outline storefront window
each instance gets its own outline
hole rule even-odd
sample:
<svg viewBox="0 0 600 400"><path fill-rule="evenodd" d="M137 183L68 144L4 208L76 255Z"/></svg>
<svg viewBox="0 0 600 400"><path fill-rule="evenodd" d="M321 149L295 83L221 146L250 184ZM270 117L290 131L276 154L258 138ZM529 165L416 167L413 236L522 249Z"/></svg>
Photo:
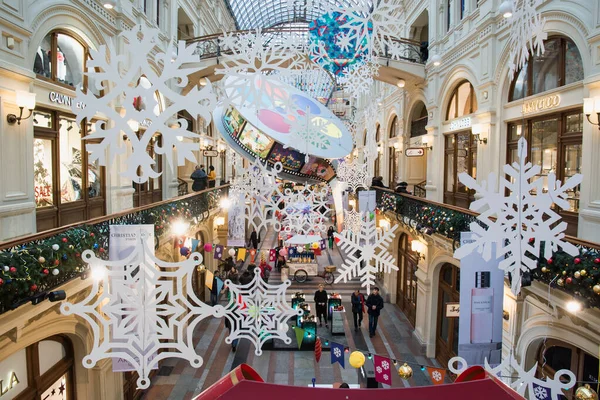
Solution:
<svg viewBox="0 0 600 400"><path fill-rule="evenodd" d="M80 127L75 120L70 118L59 117L59 138L60 160L61 164L60 169L60 180L61 202L64 203L81 200L83 196L82 191L82 176L81 131Z"/></svg>
<svg viewBox="0 0 600 400"><path fill-rule="evenodd" d="M99 160L91 162L88 157L88 198L94 198L99 197L103 195L102 190L102 173L100 165ZM88 135L94 133L96 129L96 123L89 123L87 133ZM93 144L88 141L84 141L84 145L86 153L88 151L87 146Z"/></svg>
<svg viewBox="0 0 600 400"><path fill-rule="evenodd" d="M451 120L457 118L476 112L478 107L476 98L473 87L468 80L458 85L451 96L447 112L447 120Z"/></svg>
<svg viewBox="0 0 600 400"><path fill-rule="evenodd" d="M541 93L564 85L583 80L583 65L580 53L573 41L565 37L555 37L544 41L544 45L545 51L543 55L530 57L528 61L521 70L517 74L509 94L509 101L517 100L529 96Z"/></svg>
<svg viewBox="0 0 600 400"><path fill-rule="evenodd" d="M445 141L446 145L445 152L446 165L445 172L445 184L446 190L444 196L445 203L467 208L472 198L472 194L469 189L456 178L462 173L467 173L476 179L477 165L477 141L473 139L470 131L464 131L447 136Z"/></svg>
<svg viewBox="0 0 600 400"><path fill-rule="evenodd" d="M33 123L34 127L44 128L49 129L53 128L53 124L54 120L53 118L53 114L49 112L38 111L34 111L33 116Z"/></svg>
<svg viewBox="0 0 600 400"><path fill-rule="evenodd" d="M52 206L54 203L54 197L53 192L54 188L53 183L53 167L54 163L53 152L53 141L49 139L34 138L34 192L36 207L41 207Z"/></svg>

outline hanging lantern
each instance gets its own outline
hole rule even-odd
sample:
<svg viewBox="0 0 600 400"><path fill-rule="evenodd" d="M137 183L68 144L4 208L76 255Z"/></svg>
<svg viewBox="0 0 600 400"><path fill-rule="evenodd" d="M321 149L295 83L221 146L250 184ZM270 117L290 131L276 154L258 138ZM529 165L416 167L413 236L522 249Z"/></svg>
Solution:
<svg viewBox="0 0 600 400"><path fill-rule="evenodd" d="M584 386L581 386L576 390L575 395L575 399L580 400L598 400L598 396L596 392L591 388L589 384L585 384Z"/></svg>
<svg viewBox="0 0 600 400"><path fill-rule="evenodd" d="M351 366L355 368L359 368L363 366L365 362L365 355L360 351L355 351L350 354L349 358L349 362Z"/></svg>
<svg viewBox="0 0 600 400"><path fill-rule="evenodd" d="M211 252L213 248L211 243L206 243L204 246L204 250L207 252Z"/></svg>
<svg viewBox="0 0 600 400"><path fill-rule="evenodd" d="M398 375L403 379L408 379L412 377L413 373L413 371L411 367L406 363L404 363L399 369L398 371Z"/></svg>

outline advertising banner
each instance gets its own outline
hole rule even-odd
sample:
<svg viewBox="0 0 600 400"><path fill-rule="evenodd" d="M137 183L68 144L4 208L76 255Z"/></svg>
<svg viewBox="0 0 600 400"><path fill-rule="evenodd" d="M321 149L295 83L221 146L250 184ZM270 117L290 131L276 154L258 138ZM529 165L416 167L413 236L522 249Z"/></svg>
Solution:
<svg viewBox="0 0 600 400"><path fill-rule="evenodd" d="M466 360L469 366L476 365L483 365L486 358L491 366L501 363L504 283L504 272L498 268L499 261L495 257L495 247L493 247L491 260L486 262L479 253L473 252L461 260L460 273L460 299L459 336L458 355ZM470 232L461 232L461 246L475 240L474 234Z"/></svg>
<svg viewBox="0 0 600 400"><path fill-rule="evenodd" d="M154 266L154 261L149 257L154 255L154 225L149 224L145 225L110 225L109 250L109 260L114 261L123 260L130 256L140 241L142 236L150 238L146 240L152 245L146 247L146 263ZM113 372L135 371L136 369L130 362L122 358L112 358L112 362ZM124 268L138 268L138 265L125 265ZM147 286L147 293L151 292L153 288ZM119 351L126 351L127 343ZM136 284L132 283L130 287L135 288ZM156 364L154 369L159 368ZM130 355L135 358L133 354Z"/></svg>
<svg viewBox="0 0 600 400"><path fill-rule="evenodd" d="M228 211L228 231L227 246L232 247L245 247L245 198L244 194L240 194L239 198L231 206Z"/></svg>
<svg viewBox="0 0 600 400"><path fill-rule="evenodd" d="M373 191L359 191L359 210L362 214L367 211L370 212L374 212L376 207L376 191Z"/></svg>

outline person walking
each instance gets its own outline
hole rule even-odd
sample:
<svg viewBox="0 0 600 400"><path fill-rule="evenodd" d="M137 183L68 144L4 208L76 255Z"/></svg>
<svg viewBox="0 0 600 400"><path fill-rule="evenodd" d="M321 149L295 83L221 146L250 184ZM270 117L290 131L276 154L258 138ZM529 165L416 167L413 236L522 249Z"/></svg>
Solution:
<svg viewBox="0 0 600 400"><path fill-rule="evenodd" d="M322 321L322 316L325 320L325 327L328 328L327 305L328 297L327 293L324 289L324 285L319 283L318 289L315 293L314 297L314 301L316 306L316 311L319 322L321 327L323 326Z"/></svg>
<svg viewBox="0 0 600 400"><path fill-rule="evenodd" d="M276 266L276 270L277 268L278 272L281 272L282 268L286 265L286 261L284 256L282 255L278 255Z"/></svg>
<svg viewBox="0 0 600 400"><path fill-rule="evenodd" d="M250 236L250 244L252 248L256 250L260 241L260 238L256 231L257 230L253 228L253 230Z"/></svg>
<svg viewBox="0 0 600 400"><path fill-rule="evenodd" d="M376 332L378 319L380 312L384 305L383 298L379 294L379 287L374 287L371 292L366 301L366 304L369 316L369 328L370 338L374 337Z"/></svg>
<svg viewBox="0 0 600 400"><path fill-rule="evenodd" d="M218 294L219 296L218 288L217 279L216 275L213 275L213 279L210 298L211 304L211 306L214 306L218 304Z"/></svg>
<svg viewBox="0 0 600 400"><path fill-rule="evenodd" d="M208 177L204 169L204 165L199 165L201 166L196 166L195 170L190 177L193 181L192 190L197 192L206 189L208 182Z"/></svg>
<svg viewBox="0 0 600 400"><path fill-rule="evenodd" d="M334 237L334 231L335 233L333 226L330 226L328 229L327 233L329 249L333 249Z"/></svg>
<svg viewBox="0 0 600 400"><path fill-rule="evenodd" d="M269 279L272 268L266 261L264 258L261 258L261 261L259 265L261 277L267 284Z"/></svg>
<svg viewBox="0 0 600 400"><path fill-rule="evenodd" d="M208 187L211 188L215 187L216 181L216 174L214 166L210 165L209 167L209 171L207 176L208 178Z"/></svg>
<svg viewBox="0 0 600 400"><path fill-rule="evenodd" d="M359 331L359 328L362 324L364 309L364 296L360 293L360 289L356 289L351 296L352 311L354 319L355 331Z"/></svg>
<svg viewBox="0 0 600 400"><path fill-rule="evenodd" d="M249 264L247 269L243 272L239 279L240 284L242 285L246 285L252 282L252 281L254 277L254 269L257 267L253 264Z"/></svg>

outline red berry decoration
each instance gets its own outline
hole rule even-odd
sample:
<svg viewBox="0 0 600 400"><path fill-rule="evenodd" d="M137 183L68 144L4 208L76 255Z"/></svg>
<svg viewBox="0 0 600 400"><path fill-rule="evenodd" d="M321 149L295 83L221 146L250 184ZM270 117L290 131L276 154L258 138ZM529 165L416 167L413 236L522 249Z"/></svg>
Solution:
<svg viewBox="0 0 600 400"><path fill-rule="evenodd" d="M38 286L35 284L34 284L30 286L30 290L33 292L37 291L38 290Z"/></svg>
<svg viewBox="0 0 600 400"><path fill-rule="evenodd" d="M551 258L547 260L547 264L551 265L553 263L553 259Z"/></svg>
<svg viewBox="0 0 600 400"><path fill-rule="evenodd" d="M579 264L581 263L581 259L579 258L575 258L574 261L575 264Z"/></svg>
<svg viewBox="0 0 600 400"><path fill-rule="evenodd" d="M66 238L62 238L62 242L65 243L69 240Z"/></svg>
<svg viewBox="0 0 600 400"><path fill-rule="evenodd" d="M10 271L11 273L15 273L17 272L17 268L13 266L10 267Z"/></svg>
<svg viewBox="0 0 600 400"><path fill-rule="evenodd" d="M48 275L49 274L49 270L47 269L45 269L42 271L44 275Z"/></svg>

